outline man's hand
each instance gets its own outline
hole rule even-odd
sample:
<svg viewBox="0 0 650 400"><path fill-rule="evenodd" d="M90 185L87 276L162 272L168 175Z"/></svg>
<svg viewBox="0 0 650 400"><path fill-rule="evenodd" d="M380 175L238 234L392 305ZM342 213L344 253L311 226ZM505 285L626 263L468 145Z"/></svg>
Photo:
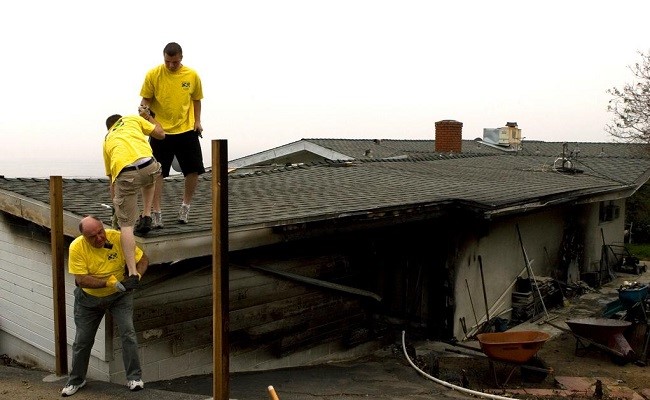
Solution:
<svg viewBox="0 0 650 400"><path fill-rule="evenodd" d="M140 116L146 119L148 119L150 115L150 117L155 118L155 114L148 106L144 105L140 105L138 108L138 112Z"/></svg>
<svg viewBox="0 0 650 400"><path fill-rule="evenodd" d="M202 135L203 129L200 121L195 121L194 128L194 130L198 133L199 137L203 137Z"/></svg>
<svg viewBox="0 0 650 400"><path fill-rule="evenodd" d="M117 280L117 278L113 275L112 275L107 279L106 283L106 287L115 287L118 291L123 292L127 290L123 284Z"/></svg>
<svg viewBox="0 0 650 400"><path fill-rule="evenodd" d="M150 116L152 116L152 113L148 106L140 105L138 108L138 112L140 116L146 119Z"/></svg>
<svg viewBox="0 0 650 400"><path fill-rule="evenodd" d="M131 290L135 289L139 287L139 283L140 277L139 275L131 275L122 281L123 288L124 286L125 290Z"/></svg>

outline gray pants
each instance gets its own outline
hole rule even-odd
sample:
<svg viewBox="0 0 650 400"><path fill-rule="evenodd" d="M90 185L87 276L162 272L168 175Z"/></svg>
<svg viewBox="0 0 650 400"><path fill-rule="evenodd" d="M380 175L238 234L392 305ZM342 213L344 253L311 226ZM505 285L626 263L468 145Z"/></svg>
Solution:
<svg viewBox="0 0 650 400"><path fill-rule="evenodd" d="M99 325L106 311L110 312L118 328L122 344L122 354L127 380L136 380L141 379L142 374L138 352L137 339L133 323L133 292L120 292L104 297L95 297L84 292L81 288L77 287L74 292L75 299L74 308L74 320L76 327L76 334L73 346L72 368L67 384L78 385L85 380L91 352Z"/></svg>

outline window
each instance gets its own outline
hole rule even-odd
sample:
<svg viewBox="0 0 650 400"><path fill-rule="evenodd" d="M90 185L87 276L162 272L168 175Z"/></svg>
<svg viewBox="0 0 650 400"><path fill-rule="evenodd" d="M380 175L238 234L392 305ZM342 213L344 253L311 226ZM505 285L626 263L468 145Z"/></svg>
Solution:
<svg viewBox="0 0 650 400"><path fill-rule="evenodd" d="M606 222L615 220L620 217L620 208L617 204L616 206L612 200L607 202L600 202L599 217L599 222Z"/></svg>

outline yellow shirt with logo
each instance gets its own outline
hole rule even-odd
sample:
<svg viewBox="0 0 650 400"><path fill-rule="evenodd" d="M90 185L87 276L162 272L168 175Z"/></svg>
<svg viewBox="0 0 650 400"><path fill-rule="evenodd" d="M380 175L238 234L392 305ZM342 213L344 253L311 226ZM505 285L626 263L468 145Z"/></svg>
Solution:
<svg viewBox="0 0 650 400"><path fill-rule="evenodd" d="M141 97L151 99L150 108L155 112L157 120L167 134L178 134L193 130L195 121L193 101L201 100L203 96L201 80L195 70L185 66L181 66L178 71L172 72L167 69L163 63L147 72L140 93Z"/></svg>
<svg viewBox="0 0 650 400"><path fill-rule="evenodd" d="M112 244L112 248L97 248L93 246L81 235L74 239L69 248L69 254L68 267L69 273L76 275L90 275L102 279L107 279L113 274L119 282L124 279L125 265L126 264L120 242L120 232L112 229L105 229L107 242ZM87 293L93 296L100 297L108 296L117 292L116 287L106 287L102 288L81 288ZM136 246L136 262L140 260L143 254L142 250Z"/></svg>
<svg viewBox="0 0 650 400"><path fill-rule="evenodd" d="M155 129L155 125L139 116L124 116L117 121L109 130L105 137L103 148L104 163L107 176L111 176L111 180L114 182L116 178L124 167L142 158L152 157L152 150L147 138Z"/></svg>

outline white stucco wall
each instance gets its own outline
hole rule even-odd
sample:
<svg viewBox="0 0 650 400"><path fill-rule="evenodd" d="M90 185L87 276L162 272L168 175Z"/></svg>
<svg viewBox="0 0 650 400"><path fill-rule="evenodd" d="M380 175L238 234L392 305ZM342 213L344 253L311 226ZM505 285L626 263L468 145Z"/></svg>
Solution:
<svg viewBox="0 0 650 400"><path fill-rule="evenodd" d="M468 328L475 326L477 318L479 323L485 320L486 310L478 256L482 259L485 288L489 313L491 318L511 308L511 296L518 275L527 279L526 263L516 228L518 224L522 241L533 272L536 278L552 275L559 262L563 237L568 217L574 218L584 234L584 247L582 251L582 265L576 265L574 271L570 271L572 281L578 280L580 272L599 271L604 234L606 244L623 243L624 217L624 200L614 200L614 204L620 207L620 217L612 221L603 222L599 221L600 203L583 204L569 209L559 207L524 216L506 217L490 222L487 234L483 236L469 236L464 247L460 249L456 263L454 333L456 338L463 338L464 334L459 319L464 318ZM502 316L509 319L509 312Z"/></svg>
<svg viewBox="0 0 650 400"><path fill-rule="evenodd" d="M597 271L600 267L601 254L603 242L608 245L615 244L622 245L624 240L625 218L625 199L612 200L612 205L620 207L619 217L610 221L599 221L600 203L594 203L585 205L586 225L586 231L589 233L585 239L585 267L587 271ZM608 204L609 200L603 203Z"/></svg>

